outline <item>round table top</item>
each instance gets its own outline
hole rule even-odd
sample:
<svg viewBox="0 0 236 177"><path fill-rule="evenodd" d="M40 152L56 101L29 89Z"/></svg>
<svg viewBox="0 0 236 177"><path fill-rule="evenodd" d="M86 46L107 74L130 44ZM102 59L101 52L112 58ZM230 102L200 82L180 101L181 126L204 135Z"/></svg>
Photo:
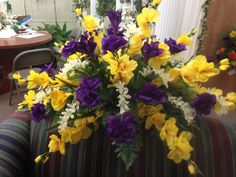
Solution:
<svg viewBox="0 0 236 177"><path fill-rule="evenodd" d="M25 39L27 38L21 38L16 36L9 38L6 39L0 38L0 50L2 49L6 49L25 48L37 46L44 44L51 41L52 39L52 35L46 32L40 32L40 34L44 34L44 35L36 37Z"/></svg>

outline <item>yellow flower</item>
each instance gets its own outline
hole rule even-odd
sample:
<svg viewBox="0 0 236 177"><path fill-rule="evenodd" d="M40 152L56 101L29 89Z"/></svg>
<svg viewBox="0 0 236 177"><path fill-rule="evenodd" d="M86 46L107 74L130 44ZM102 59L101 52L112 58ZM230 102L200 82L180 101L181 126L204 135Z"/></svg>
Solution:
<svg viewBox="0 0 236 177"><path fill-rule="evenodd" d="M228 60L227 58L222 60L218 63L220 64L219 69L222 70L226 70L230 67L229 58Z"/></svg>
<svg viewBox="0 0 236 177"><path fill-rule="evenodd" d="M138 105L138 111L139 117L143 118L146 117L147 117L156 113L156 112L160 112L163 108L163 105L151 106L153 105L146 105L142 103Z"/></svg>
<svg viewBox="0 0 236 177"><path fill-rule="evenodd" d="M73 60L80 59L84 58L86 55L87 54L83 54L79 52L75 52L77 53L70 55L67 59L67 61Z"/></svg>
<svg viewBox="0 0 236 177"><path fill-rule="evenodd" d="M33 89L38 86L42 87L46 87L46 86L50 81L50 79L47 73L46 72L38 73L33 70L30 70L30 73L27 78L28 83L27 88L28 89Z"/></svg>
<svg viewBox="0 0 236 177"><path fill-rule="evenodd" d="M112 83L116 83L119 81L125 82L126 84L127 85L134 75L133 72L136 68L138 65L136 61L134 60L129 60L129 56L127 54L121 55L121 50L120 50L116 53L118 54L118 58L114 56L109 50L107 54L103 56L104 61L105 61L110 65L106 68L110 70L111 75L113 75L113 78L111 78Z"/></svg>
<svg viewBox="0 0 236 177"><path fill-rule="evenodd" d="M143 27L144 27L148 24L146 23L150 23L157 22L160 15L160 14L156 9L150 8L143 8L141 14L140 13L137 17L137 20L138 26Z"/></svg>
<svg viewBox="0 0 236 177"><path fill-rule="evenodd" d="M59 111L65 106L67 98L71 95L70 93L66 93L60 90L55 90L51 91L49 95L51 102L51 104L53 108L55 111Z"/></svg>
<svg viewBox="0 0 236 177"><path fill-rule="evenodd" d="M82 9L80 8L76 8L75 11L77 16L81 16L82 14Z"/></svg>
<svg viewBox="0 0 236 177"><path fill-rule="evenodd" d="M129 41L129 45L128 54L131 58L132 57L140 53L141 52L142 44L142 39L140 35L134 35L136 36L132 36Z"/></svg>
<svg viewBox="0 0 236 177"><path fill-rule="evenodd" d="M97 28L98 24L98 22L93 16L89 15L87 16L86 16L83 18L82 25L88 32L92 32L93 31Z"/></svg>
<svg viewBox="0 0 236 177"><path fill-rule="evenodd" d="M228 35L232 38L236 37L236 31L233 31Z"/></svg>
<svg viewBox="0 0 236 177"><path fill-rule="evenodd" d="M104 36L104 33L102 32L97 32L99 33L93 32L92 35L94 39L94 41L97 45L97 46L101 54L103 50L102 49L102 40Z"/></svg>
<svg viewBox="0 0 236 177"><path fill-rule="evenodd" d="M223 95L223 91L220 89L213 87L215 88L211 88L211 93L217 96L222 96Z"/></svg>
<svg viewBox="0 0 236 177"><path fill-rule="evenodd" d="M152 6L156 7L157 6L161 3L161 0L153 0L152 2Z"/></svg>
<svg viewBox="0 0 236 177"><path fill-rule="evenodd" d="M31 110L31 108L32 108L34 103L34 99L36 94L33 90L29 90L27 94L24 95L24 99L26 99L18 105L18 109L22 109L24 105L27 105L29 110Z"/></svg>
<svg viewBox="0 0 236 177"><path fill-rule="evenodd" d="M197 174L196 173L196 169L195 165L194 165L191 163L189 163L188 166L188 170L191 175Z"/></svg>
<svg viewBox="0 0 236 177"><path fill-rule="evenodd" d="M193 151L193 149L189 143L192 137L192 134L189 132L184 131L182 132L181 133L179 137L178 137L176 142L170 146L170 152L168 154L168 158L172 160L176 163L180 163L183 160L189 160L191 155L191 151Z"/></svg>
<svg viewBox="0 0 236 177"><path fill-rule="evenodd" d="M149 59L148 64L153 67L157 69L160 69L161 66L165 66L168 62L169 58L170 60L171 55L169 51L169 46L163 43L160 43L158 47L158 48L163 50L163 53L160 55Z"/></svg>
<svg viewBox="0 0 236 177"><path fill-rule="evenodd" d="M175 142L177 138L178 127L176 125L176 120L175 118L171 118L167 120L162 128L160 132L160 137L163 141L166 140L168 146L170 146L175 143Z"/></svg>
<svg viewBox="0 0 236 177"><path fill-rule="evenodd" d="M39 155L39 156L34 159L36 160L34 160L37 165L42 159L42 155Z"/></svg>
<svg viewBox="0 0 236 177"><path fill-rule="evenodd" d="M215 67L213 62L209 63L207 61L206 57L201 55L199 55L197 56L185 66L184 65L181 69L181 74L184 81L188 83L201 82L207 82L209 78L218 74L219 74L219 70L215 68Z"/></svg>
<svg viewBox="0 0 236 177"><path fill-rule="evenodd" d="M206 92L208 92L208 89L207 88L202 86L198 84L193 85L194 87L193 86L194 90L195 91L199 94Z"/></svg>
<svg viewBox="0 0 236 177"><path fill-rule="evenodd" d="M236 93L234 92L229 92L226 97L226 100L232 102L236 104Z"/></svg>
<svg viewBox="0 0 236 177"><path fill-rule="evenodd" d="M183 34L177 39L177 43L180 44L180 43L184 44L188 46L191 46L192 44L192 38L188 36L190 35L187 34Z"/></svg>
<svg viewBox="0 0 236 177"><path fill-rule="evenodd" d="M65 153L65 143L60 140L62 139L60 139L55 135L54 134L50 136L50 140L51 139L48 146L49 150L49 152L53 153L59 151L63 156Z"/></svg>
<svg viewBox="0 0 236 177"><path fill-rule="evenodd" d="M171 68L168 72L169 76L174 80L172 81L176 81L179 77L181 74L180 70L177 68Z"/></svg>
<svg viewBox="0 0 236 177"><path fill-rule="evenodd" d="M12 77L13 77L13 79L17 80L18 84L21 85L25 84L26 82L26 80L21 76L19 72L18 73L14 73Z"/></svg>
<svg viewBox="0 0 236 177"><path fill-rule="evenodd" d="M163 126L165 122L166 115L162 113L158 112L156 112L156 113L148 117L146 121L145 127L146 129L150 129L153 125L155 126L157 130L160 130Z"/></svg>

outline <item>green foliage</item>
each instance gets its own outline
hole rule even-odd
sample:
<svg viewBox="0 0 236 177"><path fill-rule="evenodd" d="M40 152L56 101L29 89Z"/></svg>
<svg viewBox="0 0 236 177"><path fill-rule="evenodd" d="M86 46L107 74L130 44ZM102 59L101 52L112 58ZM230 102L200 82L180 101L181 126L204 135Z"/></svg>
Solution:
<svg viewBox="0 0 236 177"><path fill-rule="evenodd" d="M10 13L12 12L12 6L9 1L6 1L5 3L7 8L7 12Z"/></svg>
<svg viewBox="0 0 236 177"><path fill-rule="evenodd" d="M102 17L103 17L107 15L107 11L111 10L115 10L116 5L116 1L114 0L98 0L97 3L97 8L96 6L97 14Z"/></svg>
<svg viewBox="0 0 236 177"><path fill-rule="evenodd" d="M53 46L54 42L55 42L63 44L70 39L71 30L69 30L67 29L67 25L65 22L62 27L57 23L55 24L49 24L43 23L43 27L38 26L38 30L46 31L52 35L52 42L51 40L50 45Z"/></svg>
<svg viewBox="0 0 236 177"><path fill-rule="evenodd" d="M138 156L138 152L139 152L142 145L141 137L137 137L134 143L132 144L124 144L126 143L119 144L114 142L111 144L116 145L116 147L115 152L117 153L117 157L121 159L122 159L123 163L124 162L127 172L132 165Z"/></svg>

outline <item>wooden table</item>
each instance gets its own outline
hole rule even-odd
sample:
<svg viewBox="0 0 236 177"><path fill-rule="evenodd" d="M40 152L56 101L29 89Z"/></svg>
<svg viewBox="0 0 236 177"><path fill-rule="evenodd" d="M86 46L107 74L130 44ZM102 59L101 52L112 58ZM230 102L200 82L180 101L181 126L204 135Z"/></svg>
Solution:
<svg viewBox="0 0 236 177"><path fill-rule="evenodd" d="M10 83L9 79L7 79L8 74L12 71L12 67L13 61L16 55L23 51L45 44L51 41L52 40L52 36L44 31L44 35L28 39L27 39L16 37L5 39L0 38L0 94L2 94L8 92L10 87Z"/></svg>

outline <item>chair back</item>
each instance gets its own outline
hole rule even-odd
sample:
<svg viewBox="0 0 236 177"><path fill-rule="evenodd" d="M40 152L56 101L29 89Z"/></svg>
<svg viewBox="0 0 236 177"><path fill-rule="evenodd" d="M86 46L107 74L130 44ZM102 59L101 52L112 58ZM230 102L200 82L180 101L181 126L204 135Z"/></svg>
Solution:
<svg viewBox="0 0 236 177"><path fill-rule="evenodd" d="M22 52L16 56L13 62L13 67L12 72L15 72L13 71L29 68L31 68L35 66L38 66L46 64L52 62L54 58L53 56L53 52L51 49L47 48L43 48L41 49L35 49L29 50Z"/></svg>

